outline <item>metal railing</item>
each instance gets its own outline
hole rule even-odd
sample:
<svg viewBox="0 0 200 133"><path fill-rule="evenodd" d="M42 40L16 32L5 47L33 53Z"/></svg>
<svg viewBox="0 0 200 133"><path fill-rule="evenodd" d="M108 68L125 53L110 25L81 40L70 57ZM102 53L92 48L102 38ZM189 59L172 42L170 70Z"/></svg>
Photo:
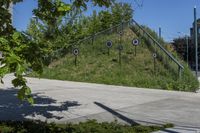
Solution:
<svg viewBox="0 0 200 133"><path fill-rule="evenodd" d="M127 22L121 22L121 23L104 30L101 31L90 35L85 37L82 39L74 42L70 44L66 44L64 45L60 48L54 51L49 55L47 55L43 58L47 58L46 59L51 62L48 63L50 63L55 59L53 58L58 58L62 55L68 54L63 51L69 51L68 53L72 51L72 48L77 46L81 44L82 43L89 41L90 41L92 45L95 40L95 38L96 38L102 35L116 33L118 34L120 30L121 32L124 28L129 27L130 21L125 21Z"/></svg>
<svg viewBox="0 0 200 133"><path fill-rule="evenodd" d="M164 45L161 45L159 41L153 37L151 37L153 36L149 33L140 25L134 20L132 19L130 22L130 27L134 32L140 36L142 36L144 40L146 40L149 44L154 45L154 51L158 56L158 57L160 60L161 61L169 68L167 69L174 69L174 65L172 65L172 63L176 64L178 67L178 74L180 79L182 75L182 71L184 68L184 66L169 52L162 46Z"/></svg>
<svg viewBox="0 0 200 133"><path fill-rule="evenodd" d="M115 33L117 34L125 28L129 27L130 28L139 36L142 36L146 43L151 44L150 46L154 46L153 49L154 53L156 53L158 57L157 58L169 69L173 69L174 72L176 72L176 66L178 66L178 74L181 79L182 74L182 70L184 69L183 65L169 52L163 47L157 39L156 39L141 26L134 20L129 20L131 21L123 22L121 23L104 30L90 35L80 40L73 42L74 43L64 45L60 48L52 52L50 56L49 54L46 58L49 58L46 60L50 61L50 63L55 59L57 59L61 57L61 55L64 55L70 53L68 52L72 52L72 48L77 47L78 47L81 45L88 45L92 46L96 39L98 39L102 37L104 38L105 36L105 34L111 34Z"/></svg>

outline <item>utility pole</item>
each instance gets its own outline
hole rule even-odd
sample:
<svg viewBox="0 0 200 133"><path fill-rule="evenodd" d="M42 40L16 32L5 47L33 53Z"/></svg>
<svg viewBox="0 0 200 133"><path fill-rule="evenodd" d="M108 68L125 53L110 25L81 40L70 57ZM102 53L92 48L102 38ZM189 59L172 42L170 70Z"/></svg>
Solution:
<svg viewBox="0 0 200 133"><path fill-rule="evenodd" d="M198 41L197 28L197 23L196 10L196 5L194 8L194 35L195 49L195 53L196 67L196 76L198 79Z"/></svg>

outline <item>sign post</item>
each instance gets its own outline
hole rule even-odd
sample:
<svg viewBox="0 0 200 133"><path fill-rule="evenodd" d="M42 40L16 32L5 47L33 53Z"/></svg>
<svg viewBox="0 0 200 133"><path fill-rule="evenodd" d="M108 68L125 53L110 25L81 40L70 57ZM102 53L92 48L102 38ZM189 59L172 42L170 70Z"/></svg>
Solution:
<svg viewBox="0 0 200 133"><path fill-rule="evenodd" d="M121 29L120 33L119 31L120 39L120 44L118 45L119 55L119 63L121 67L121 53L123 49L122 43L123 29Z"/></svg>
<svg viewBox="0 0 200 133"><path fill-rule="evenodd" d="M123 31L121 31L119 32L120 38L120 44L122 44L122 41Z"/></svg>
<svg viewBox="0 0 200 133"><path fill-rule="evenodd" d="M197 19L196 6L194 8L194 36L195 50L195 56L196 70L196 76L198 79L198 39L197 26Z"/></svg>
<svg viewBox="0 0 200 133"><path fill-rule="evenodd" d="M73 51L73 55L75 56L74 63L76 67L77 65L77 57L79 54L79 49L78 48L74 48Z"/></svg>
<svg viewBox="0 0 200 133"><path fill-rule="evenodd" d="M132 43L133 45L134 47L135 45L135 57L136 55L136 50L137 52L136 48L139 44L139 40L137 39L133 39Z"/></svg>
<svg viewBox="0 0 200 133"><path fill-rule="evenodd" d="M156 62L157 54L155 53L153 53L154 65L154 73L156 73Z"/></svg>
<svg viewBox="0 0 200 133"><path fill-rule="evenodd" d="M108 55L110 55L110 49L112 46L112 41L108 40L110 41L107 41L106 45L108 49Z"/></svg>
<svg viewBox="0 0 200 133"><path fill-rule="evenodd" d="M119 55L119 63L121 66L121 51L123 50L123 46L120 44L118 45Z"/></svg>

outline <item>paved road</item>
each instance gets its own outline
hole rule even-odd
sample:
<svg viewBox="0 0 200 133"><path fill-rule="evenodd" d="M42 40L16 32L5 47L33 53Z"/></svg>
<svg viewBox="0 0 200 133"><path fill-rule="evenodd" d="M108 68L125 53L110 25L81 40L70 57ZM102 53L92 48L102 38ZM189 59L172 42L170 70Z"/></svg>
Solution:
<svg viewBox="0 0 200 133"><path fill-rule="evenodd" d="M196 131L200 129L200 93L192 93L168 91L149 89L145 89L130 87L111 86L105 85L93 84L74 82L51 80L41 79L27 78L29 86L32 88L32 92L34 96L36 105L30 106L17 100L16 96L17 90L12 88L12 86L10 82L13 77L9 75L4 78L5 84L0 86L0 110L0 120L12 120L35 119L46 120L50 122L54 121L58 123L73 122L75 123L89 119L96 119L99 121L112 121L116 119L121 123L136 124L134 123L147 124L153 124L174 123L177 129L175 130L178 132L184 129L184 131ZM168 129L172 131L175 129Z"/></svg>

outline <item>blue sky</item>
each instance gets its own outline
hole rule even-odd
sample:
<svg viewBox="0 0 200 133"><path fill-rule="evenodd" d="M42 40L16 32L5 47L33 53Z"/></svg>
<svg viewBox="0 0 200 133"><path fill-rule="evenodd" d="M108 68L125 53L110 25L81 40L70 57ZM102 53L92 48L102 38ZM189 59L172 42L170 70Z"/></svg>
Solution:
<svg viewBox="0 0 200 133"><path fill-rule="evenodd" d="M118 1L131 3L134 10L135 10L134 15L134 19L140 23L148 26L157 32L160 26L162 29L162 35L166 41L169 41L176 37L183 36L183 34L187 34L189 35L189 29L192 25L193 20L194 18L193 13L193 9L196 4L197 10L197 17L200 17L200 0L116 0ZM13 23L15 27L19 30L24 30L26 29L30 19L32 16L32 9L33 9L38 6L37 5L36 0L24 0L24 2L16 5L14 7L14 16ZM93 12L91 11L95 9L95 7L92 7L88 8L88 13ZM181 34L177 32L181 32L182 34Z"/></svg>

